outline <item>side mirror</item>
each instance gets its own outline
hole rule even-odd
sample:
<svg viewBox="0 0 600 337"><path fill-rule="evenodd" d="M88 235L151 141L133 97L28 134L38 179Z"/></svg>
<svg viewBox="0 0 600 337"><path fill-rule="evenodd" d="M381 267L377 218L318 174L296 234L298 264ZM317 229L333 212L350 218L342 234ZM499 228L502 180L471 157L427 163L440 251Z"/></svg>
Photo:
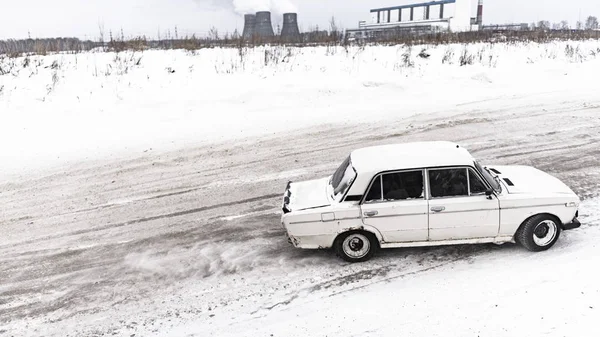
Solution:
<svg viewBox="0 0 600 337"><path fill-rule="evenodd" d="M486 190L485 194L487 197L487 199L492 200L492 197L490 197L494 194L492 189L487 189L489 190Z"/></svg>

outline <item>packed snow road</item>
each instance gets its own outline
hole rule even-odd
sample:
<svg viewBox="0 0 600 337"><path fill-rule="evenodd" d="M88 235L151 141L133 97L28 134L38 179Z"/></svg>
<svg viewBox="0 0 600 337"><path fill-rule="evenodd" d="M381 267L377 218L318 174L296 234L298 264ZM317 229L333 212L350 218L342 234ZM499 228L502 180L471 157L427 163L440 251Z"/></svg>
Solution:
<svg viewBox="0 0 600 337"><path fill-rule="evenodd" d="M561 335L593 336L600 331L595 323L600 307L599 241L600 237L600 211L597 198L600 192L600 99L593 90L573 94L562 91L467 102L448 110L400 119L333 127L327 126L157 154L150 151L134 159L82 163L46 176L30 177L0 185L2 240L0 244L0 336L99 336L103 335L142 336L219 336L232 335L267 336L398 335L458 336ZM288 244L278 218L281 195L288 179L299 180L329 175L353 147L394 142L442 139L459 142L485 163L533 165L566 181L584 200L581 210L582 229L563 233L556 247L545 253L534 254L512 244L385 250L368 263L348 265L328 251L300 251Z"/></svg>

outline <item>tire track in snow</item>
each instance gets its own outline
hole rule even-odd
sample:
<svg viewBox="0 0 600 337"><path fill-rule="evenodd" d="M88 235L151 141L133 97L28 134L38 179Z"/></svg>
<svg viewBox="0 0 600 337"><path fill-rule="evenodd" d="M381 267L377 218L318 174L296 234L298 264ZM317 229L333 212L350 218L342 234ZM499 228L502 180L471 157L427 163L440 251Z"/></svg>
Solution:
<svg viewBox="0 0 600 337"><path fill-rule="evenodd" d="M177 196L198 191L207 188L205 185L201 187L193 188L180 191L161 194L151 196L129 199L131 200L112 202L107 204L94 207L77 210L73 212L67 213L61 213L56 216L59 216L69 214L76 214L90 212L92 211L101 210L117 206L120 206L127 203L141 201L154 200L173 196Z"/></svg>
<svg viewBox="0 0 600 337"><path fill-rule="evenodd" d="M116 228L152 221L177 217L203 212L219 208L242 204L250 203L274 198L282 196L279 194L270 194L258 197L250 198L242 200L223 203L209 206L205 206L193 209L171 213L137 219L116 224L111 224L103 226L79 230L71 232L53 235L37 238L33 240L23 241L16 244L8 245L10 247L24 245L34 243L40 241L49 240L59 238L63 238L67 236L74 236ZM2 248L7 246L0 246Z"/></svg>
<svg viewBox="0 0 600 337"><path fill-rule="evenodd" d="M264 306L250 313L252 315L265 310L269 311L275 308L289 305L296 300L300 298L305 298L323 289L329 289L329 288L362 281L372 280L371 282L360 283L360 284L322 296L318 296L318 299L309 300L306 302L313 302L327 297L328 298L351 292L384 282L388 282L395 279L399 279L427 272L438 269L457 262L462 262L468 259L469 255L452 259L439 264L411 271L389 276L386 277L395 265L386 266L370 269L361 270L354 273L320 283L294 293L294 294L287 299L271 305ZM385 277L375 280L372 279L382 275ZM307 296L300 297L303 293Z"/></svg>
<svg viewBox="0 0 600 337"><path fill-rule="evenodd" d="M332 297L340 295L349 292L354 291L368 287L376 284L384 282L388 282L395 279L404 278L408 276L416 275L440 268L457 262L465 261L469 257L467 256L453 259L443 263L436 265L413 271L392 276L388 277L361 285L353 287L330 294L328 297Z"/></svg>
<svg viewBox="0 0 600 337"><path fill-rule="evenodd" d="M557 151L562 150L568 150L577 149L583 146L594 145L598 143L595 141L591 141L589 142L573 145L559 146L547 148L539 149L528 151L517 152L513 153L509 153L497 156L497 158L507 158L520 156L533 154L537 154L545 152Z"/></svg>

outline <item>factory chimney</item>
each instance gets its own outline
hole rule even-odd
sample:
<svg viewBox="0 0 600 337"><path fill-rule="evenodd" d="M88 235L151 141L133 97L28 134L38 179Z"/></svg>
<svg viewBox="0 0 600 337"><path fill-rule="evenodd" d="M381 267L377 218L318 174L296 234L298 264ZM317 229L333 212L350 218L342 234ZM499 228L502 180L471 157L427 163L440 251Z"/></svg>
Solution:
<svg viewBox="0 0 600 337"><path fill-rule="evenodd" d="M253 14L246 14L244 17L244 25L243 34L242 36L244 40L251 40L255 34L256 20L256 16Z"/></svg>
<svg viewBox="0 0 600 337"><path fill-rule="evenodd" d="M477 17L477 23L479 27L479 30L481 30L483 25L483 0L479 0L478 4Z"/></svg>
<svg viewBox="0 0 600 337"><path fill-rule="evenodd" d="M282 40L287 41L296 41L299 39L300 35L297 18L297 13L285 13L283 17L283 25L281 35Z"/></svg>
<svg viewBox="0 0 600 337"><path fill-rule="evenodd" d="M259 37L264 38L269 38L274 36L274 33L271 21L271 13L267 11L256 12L256 21L255 32Z"/></svg>

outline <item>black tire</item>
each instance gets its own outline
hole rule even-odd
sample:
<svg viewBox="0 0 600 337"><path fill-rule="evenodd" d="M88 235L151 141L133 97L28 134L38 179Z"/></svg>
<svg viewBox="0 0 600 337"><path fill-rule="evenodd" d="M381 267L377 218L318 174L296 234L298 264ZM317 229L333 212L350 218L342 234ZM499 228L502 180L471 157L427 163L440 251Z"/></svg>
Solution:
<svg viewBox="0 0 600 337"><path fill-rule="evenodd" d="M346 261L354 263L357 262L363 262L369 260L376 252L379 248L379 243L376 237L371 233L363 231L351 231L339 235L335 241L334 248L337 255ZM357 254L352 254L353 251Z"/></svg>
<svg viewBox="0 0 600 337"><path fill-rule="evenodd" d="M515 241L527 249L533 252L541 252L549 249L556 243L560 236L561 232L561 224L558 219L550 215L540 214L527 219L520 227L515 234Z"/></svg>

